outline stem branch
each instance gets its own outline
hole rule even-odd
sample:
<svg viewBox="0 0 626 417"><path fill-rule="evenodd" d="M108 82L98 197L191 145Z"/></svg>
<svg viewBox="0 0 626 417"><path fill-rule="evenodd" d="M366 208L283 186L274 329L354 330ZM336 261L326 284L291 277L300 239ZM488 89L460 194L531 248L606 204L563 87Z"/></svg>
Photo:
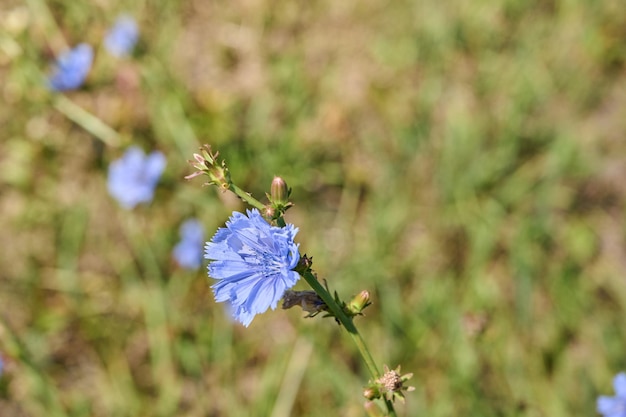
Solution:
<svg viewBox="0 0 626 417"><path fill-rule="evenodd" d="M352 318L347 316L328 291L319 283L317 279L310 271L306 271L301 275L326 304L334 315L346 329L352 338L358 349L373 379L380 379L380 374L370 353L364 341L353 322ZM385 400L389 416L396 416L393 405L390 400Z"/></svg>

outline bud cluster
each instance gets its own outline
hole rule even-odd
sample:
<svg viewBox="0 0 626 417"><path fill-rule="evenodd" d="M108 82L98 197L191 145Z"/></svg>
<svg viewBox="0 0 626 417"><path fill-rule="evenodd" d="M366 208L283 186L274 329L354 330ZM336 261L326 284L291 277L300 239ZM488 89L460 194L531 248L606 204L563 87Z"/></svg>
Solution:
<svg viewBox="0 0 626 417"><path fill-rule="evenodd" d="M411 386L404 386L404 383L414 376L412 373L400 375L400 365L394 370L390 370L385 364L384 369L384 374L365 388L363 394L366 399L371 400L384 397L387 401L393 401L397 398L403 403L405 399L402 391L410 392L414 390L415 388Z"/></svg>
<svg viewBox="0 0 626 417"><path fill-rule="evenodd" d="M304 311L308 312L307 318L317 316L321 311L325 312L324 318L329 317L335 317L338 324L341 324L327 305L315 291L287 291L283 298L283 309L288 309L296 305L300 305ZM358 294L347 304L340 299L335 290L333 298L336 304L341 307L346 316L351 318L357 315L362 315L362 311L371 304L370 299L370 293L364 289ZM311 270L312 263L312 259L305 254L301 256L297 266L294 270L302 275L309 272L317 279L317 275ZM325 280L324 281L324 287L329 294L331 293Z"/></svg>
<svg viewBox="0 0 626 417"><path fill-rule="evenodd" d="M294 205L289 199L291 191L282 177L273 177L266 203L261 202L232 182L225 160L218 161L219 152L212 152L210 145L203 145L189 162L197 170L184 178L189 179L202 175L208 176L209 180L205 185L215 185L223 191L229 190L255 208L244 213L233 213L231 221L215 235L220 237L217 241L213 240L207 244L207 259L214 261L209 264L209 276L221 277L222 281L212 287L224 292L216 297L217 301L231 300L242 301L234 316L247 327L256 313L267 310L269 304L263 301L263 308L257 308L259 294L271 293L277 297L271 299L272 309L282 295L282 308L287 309L298 306L312 318L323 312L323 317L333 317L339 325L343 325L353 338L372 375L376 375L376 379L370 382L362 394L367 398L365 409L370 417L383 416L373 400L384 399L389 415L395 415L392 402L397 398L404 402L404 391L414 391L413 387L403 385L413 374L400 375L400 365L394 371L385 366L385 373L378 378L379 373L369 352L353 322L354 316L363 315L363 310L371 304L369 291L362 290L347 303L340 299L336 291L331 292L325 280L322 286L316 274L312 269L312 259L305 254L301 255L293 239L298 229L291 224L285 224L284 213ZM237 290L230 287L241 276L258 278L261 290L239 296ZM265 265L280 265L283 280L290 280L289 286L272 287L272 280L263 279L266 275ZM233 236L241 234L245 232L245 239L252 239L255 245L265 252L254 249L251 257L246 244L243 250L239 239L223 239L225 233ZM297 282L296 273L304 278L314 290L298 291L289 289ZM285 239L291 255L298 254L297 258L287 258L273 252L276 246L281 246ZM247 268L224 266L225 261L242 258L242 254L252 260L243 262ZM267 261L265 257L269 252L271 260ZM253 305L251 309L246 308L248 304ZM233 226L236 217L237 227Z"/></svg>
<svg viewBox="0 0 626 417"><path fill-rule="evenodd" d="M193 154L194 160L190 160L188 161L197 171L185 177L185 179L191 179L201 175L206 175L209 177L209 181L204 185L215 185L223 191L229 190L232 184L229 171L224 160L220 164L218 161L219 152L212 152L210 145L205 144L200 149L201 154L195 153Z"/></svg>
<svg viewBox="0 0 626 417"><path fill-rule="evenodd" d="M294 205L289 200L291 190L286 183L281 177L275 176L271 184L269 194L265 193L270 203L265 207L265 216L272 220L276 220L282 217L287 210Z"/></svg>

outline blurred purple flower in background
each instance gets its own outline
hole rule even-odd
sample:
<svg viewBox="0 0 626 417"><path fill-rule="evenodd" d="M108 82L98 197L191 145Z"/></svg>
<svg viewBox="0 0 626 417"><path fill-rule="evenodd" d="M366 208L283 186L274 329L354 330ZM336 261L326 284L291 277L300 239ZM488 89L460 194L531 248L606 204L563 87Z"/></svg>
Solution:
<svg viewBox="0 0 626 417"><path fill-rule="evenodd" d="M151 201L157 184L166 164L165 156L160 151L155 151L147 156L139 147L130 147L121 158L112 162L109 167L108 174L108 189L111 195L119 202L121 206L127 209L133 209L137 204Z"/></svg>
<svg viewBox="0 0 626 417"><path fill-rule="evenodd" d="M81 86L85 80L91 68L93 61L93 48L89 45L85 43L81 43L74 48L64 52L57 58L53 71L48 80L48 85L51 90L56 91L63 91L75 89Z"/></svg>
<svg viewBox="0 0 626 417"><path fill-rule="evenodd" d="M294 238L299 229L288 223L284 228L272 226L261 216L257 209L247 210L247 215L235 211L224 228L219 229L205 248L205 258L212 260L208 267L209 276L219 281L212 286L216 302L228 301L232 306L233 316L246 327L250 324L256 314L263 313L269 308L275 309L278 301L282 298L286 290L294 286L301 276L294 270L299 261L298 244L294 243Z"/></svg>
<svg viewBox="0 0 626 417"><path fill-rule="evenodd" d="M618 374L614 378L613 383L616 394L616 397L600 396L597 401L597 411L605 417L626 417L626 373L623 372Z"/></svg>
<svg viewBox="0 0 626 417"><path fill-rule="evenodd" d="M118 17L114 24L107 33L104 40L104 45L110 54L116 57L122 57L130 54L136 43L137 42L139 33L137 24L134 18L128 15L123 15Z"/></svg>
<svg viewBox="0 0 626 417"><path fill-rule="evenodd" d="M173 256L181 267L189 269L197 269L201 266L203 257L204 235L204 230L202 225L197 219L191 219L184 222L180 228L181 241L174 247Z"/></svg>

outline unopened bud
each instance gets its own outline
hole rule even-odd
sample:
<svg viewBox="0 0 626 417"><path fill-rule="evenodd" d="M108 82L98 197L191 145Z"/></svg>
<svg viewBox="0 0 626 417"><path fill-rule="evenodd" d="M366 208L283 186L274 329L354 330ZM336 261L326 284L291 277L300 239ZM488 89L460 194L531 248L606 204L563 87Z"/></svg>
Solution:
<svg viewBox="0 0 626 417"><path fill-rule="evenodd" d="M352 315L357 315L361 314L362 310L372 303L370 303L370 294L367 290L363 290L356 296L352 299L348 305L348 309Z"/></svg>
<svg viewBox="0 0 626 417"><path fill-rule="evenodd" d="M309 257L305 254L301 256L299 261L295 269L294 269L296 272L303 273L311 269L312 263L312 257Z"/></svg>
<svg viewBox="0 0 626 417"><path fill-rule="evenodd" d="M272 203L279 205L283 205L287 204L290 192L285 181L280 177L274 177L274 178L271 184L270 194Z"/></svg>
<svg viewBox="0 0 626 417"><path fill-rule="evenodd" d="M364 397L369 400L373 400L381 397L381 394L379 390L376 386L369 386L364 389L363 394Z"/></svg>
<svg viewBox="0 0 626 417"><path fill-rule="evenodd" d="M230 188L231 184L230 174L225 161L222 160L221 165L218 161L219 152L212 152L210 145L203 145L200 149L200 154L194 152L193 156L194 160L188 161L197 171L185 177L187 179L191 179L201 175L207 175L210 179L207 184L216 185L224 191L228 190Z"/></svg>

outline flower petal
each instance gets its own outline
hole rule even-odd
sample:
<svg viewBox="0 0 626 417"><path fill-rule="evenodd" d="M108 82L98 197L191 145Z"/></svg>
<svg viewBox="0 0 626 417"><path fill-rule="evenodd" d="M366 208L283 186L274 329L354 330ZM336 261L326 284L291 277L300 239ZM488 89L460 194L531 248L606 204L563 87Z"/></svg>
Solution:
<svg viewBox="0 0 626 417"><path fill-rule="evenodd" d="M299 274L293 270L299 261L298 245L293 241L298 229L289 224L284 228L272 226L262 218L257 209L247 210L247 216L241 213L234 212L226 223L226 227L219 229L205 248L205 258L212 261L207 268L209 276L219 281L212 286L216 302L230 302L233 309L233 316L247 327L256 314L264 312L270 307L274 309L286 290L292 287L299 280Z"/></svg>
<svg viewBox="0 0 626 417"><path fill-rule="evenodd" d="M623 417L626 413L626 403L623 399L615 397L600 396L597 400L597 412L607 417Z"/></svg>
<svg viewBox="0 0 626 417"><path fill-rule="evenodd" d="M63 91L76 89L82 85L88 74L92 66L94 54L92 47L85 43L81 43L74 48L64 52L58 58L55 64L53 72L48 80L48 85L51 90L56 91Z"/></svg>
<svg viewBox="0 0 626 417"><path fill-rule="evenodd" d="M165 158L163 154L159 152L154 152L147 157L141 149L137 147L130 147L121 158L111 163L109 167L107 184L110 194L119 202L122 207L129 209L134 208L137 204L149 202L152 200L157 183L165 166Z"/></svg>
<svg viewBox="0 0 626 417"><path fill-rule="evenodd" d="M617 374L614 378L613 383L615 391L618 397L620 397L624 399L626 404L626 373L622 372Z"/></svg>

